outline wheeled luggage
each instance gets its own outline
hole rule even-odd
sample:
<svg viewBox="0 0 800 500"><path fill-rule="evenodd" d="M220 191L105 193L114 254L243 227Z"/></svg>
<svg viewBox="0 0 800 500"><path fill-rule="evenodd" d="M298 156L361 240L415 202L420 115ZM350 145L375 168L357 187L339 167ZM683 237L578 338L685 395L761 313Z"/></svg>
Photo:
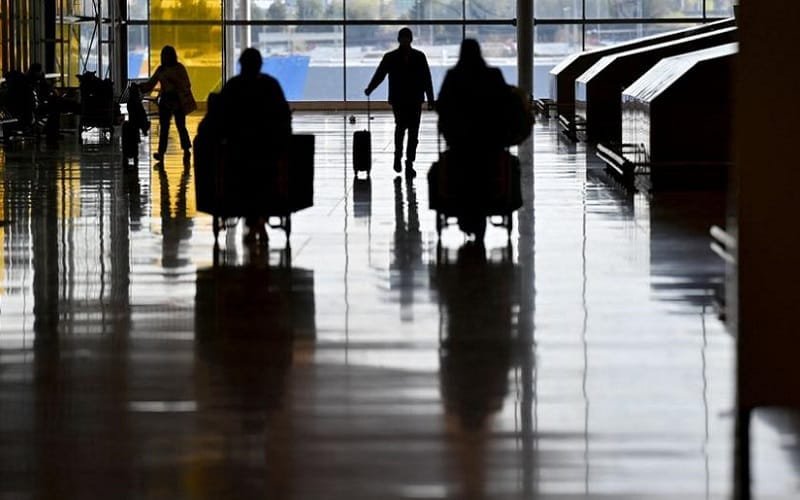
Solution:
<svg viewBox="0 0 800 500"><path fill-rule="evenodd" d="M429 208L436 211L436 229L439 236L451 217L473 216L477 213L489 217L501 217L499 222L490 221L493 225L505 227L510 237L513 228L512 219L513 212L522 206L519 159L505 149L490 158L488 167L484 169L468 168L457 163L466 159L460 159L450 151L442 152L439 158L431 167L428 173L429 201Z"/></svg>
<svg viewBox="0 0 800 500"><path fill-rule="evenodd" d="M102 79L96 76L96 71L86 71L78 76L80 97L80 126L81 132L94 128L108 134L109 140L113 142L114 127L121 119L119 103L115 100L113 82L109 79Z"/></svg>
<svg viewBox="0 0 800 500"><path fill-rule="evenodd" d="M279 219L277 224L268 223L271 227L284 229L288 241L291 231L291 214L313 205L314 135L292 135L287 154L278 160L273 170L266 173L262 178L267 185L254 186L247 169L230 168L232 155L225 145L198 136L195 141L195 184L197 209L212 215L213 232L216 240L221 229L225 229L225 219L255 216ZM252 196L257 191L260 196Z"/></svg>
<svg viewBox="0 0 800 500"><path fill-rule="evenodd" d="M313 181L315 148L314 135L310 134L293 134L291 138L288 163L289 168L288 185L288 199L290 211L295 212L313 206Z"/></svg>
<svg viewBox="0 0 800 500"><path fill-rule="evenodd" d="M356 131L353 135L353 168L356 175L360 172L366 172L367 176L370 177L371 167L371 124L370 101L368 97L367 104L367 130Z"/></svg>

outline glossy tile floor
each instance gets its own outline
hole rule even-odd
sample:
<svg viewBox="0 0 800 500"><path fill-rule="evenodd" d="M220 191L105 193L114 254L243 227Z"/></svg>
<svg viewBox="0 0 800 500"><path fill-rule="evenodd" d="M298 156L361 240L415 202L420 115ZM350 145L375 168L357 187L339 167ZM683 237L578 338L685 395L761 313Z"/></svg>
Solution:
<svg viewBox="0 0 800 500"><path fill-rule="evenodd" d="M353 126L340 114L296 114L293 128L317 135L315 206L294 216L290 250L281 231L270 230L270 249L244 247L240 226L223 233L215 255L210 217L195 210L193 175L173 149L160 170L149 163L150 146L143 143L139 167L121 168L118 150L89 135L80 148L69 139L56 151L19 144L2 153L0 286L0 499L243 498L355 499L418 498L498 499L537 498L727 498L732 492L734 344L711 305L724 268L708 249L707 226L722 221L723 195L711 192L630 194L613 182L582 148L561 141L552 125L537 123L532 142L522 150L525 208L518 213L510 242L501 228L490 228L485 251L467 243L455 227L446 228L439 248L424 173L436 154L434 115L425 114L416 180L397 179L391 170L391 116L379 113L373 125L374 170L371 182L353 179L349 156ZM797 425L765 415L754 422L754 473L757 498L799 498Z"/></svg>

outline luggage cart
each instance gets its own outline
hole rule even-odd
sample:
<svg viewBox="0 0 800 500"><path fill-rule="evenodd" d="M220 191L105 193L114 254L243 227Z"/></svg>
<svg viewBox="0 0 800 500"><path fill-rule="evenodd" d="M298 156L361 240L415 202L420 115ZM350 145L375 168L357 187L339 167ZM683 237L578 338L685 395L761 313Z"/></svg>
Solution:
<svg viewBox="0 0 800 500"><path fill-rule="evenodd" d="M513 230L513 212L505 212L503 213L496 213L486 214L488 223L495 227L506 228L508 237L509 239ZM451 212L447 212L437 211L436 218L436 226L437 236L441 238L441 232L448 226L453 224L455 219L459 218L459 214L455 211ZM482 231L478 236L479 238L483 236Z"/></svg>
<svg viewBox="0 0 800 500"><path fill-rule="evenodd" d="M265 217L268 226L274 229L281 229L285 232L288 247L292 228L291 217L292 213L313 206L313 175L314 135L296 134L291 137L289 150L286 157L278 161L275 171L270 177L272 185L265 186L265 195L260 197L257 206L245 200L242 191L243 181L235 171L228 171L224 145L207 143L203 140L195 140L195 185L198 210L210 214L212 218L212 229L216 246L220 231L233 227L227 220L253 216Z"/></svg>
<svg viewBox="0 0 800 500"><path fill-rule="evenodd" d="M438 161L434 163L428 173L429 201L429 208L436 211L436 231L439 238L443 229L450 225L451 221L465 215L474 214L476 210L468 205L481 204L478 213L482 212L492 226L506 228L509 240L513 229L513 212L522 207L519 165L519 159L505 150L498 155L495 168L482 173L486 177L479 182L472 180L473 185L485 186L486 191L477 196L471 196L460 187L458 167L452 164L451 156L447 152L441 153ZM484 220L476 231L476 237L482 240L486 225Z"/></svg>
<svg viewBox="0 0 800 500"><path fill-rule="evenodd" d="M80 95L79 136L91 129L97 129L101 140L107 137L109 142L114 142L114 126L121 122L121 115L118 102L114 97L113 82L109 79L101 79L96 76L96 72L86 72L78 76L80 83L79 89Z"/></svg>

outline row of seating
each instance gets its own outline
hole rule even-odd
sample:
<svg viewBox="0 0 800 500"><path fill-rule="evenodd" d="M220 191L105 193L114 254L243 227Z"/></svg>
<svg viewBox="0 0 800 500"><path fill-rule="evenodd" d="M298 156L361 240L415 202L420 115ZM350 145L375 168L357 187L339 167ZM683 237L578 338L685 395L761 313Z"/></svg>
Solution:
<svg viewBox="0 0 800 500"><path fill-rule="evenodd" d="M78 76L81 85L76 89L60 89L50 95L39 95L38 88L28 80L28 76L16 71L17 78L14 85L4 79L0 79L0 137L5 144L14 138L32 138L38 140L43 133L48 131L48 123L50 128L48 135L58 136L62 115L74 116L79 134L90 129L98 129L102 135L113 139L114 126L121 122L119 103L114 96L113 84L110 79L99 79L94 72L87 72ZM49 81L54 78L51 73L45 76Z"/></svg>

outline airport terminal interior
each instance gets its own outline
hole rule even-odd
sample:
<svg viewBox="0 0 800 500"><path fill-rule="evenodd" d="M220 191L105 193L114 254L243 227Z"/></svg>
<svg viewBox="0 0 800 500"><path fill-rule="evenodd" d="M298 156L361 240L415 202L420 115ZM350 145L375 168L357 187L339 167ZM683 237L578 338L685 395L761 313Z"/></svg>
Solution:
<svg viewBox="0 0 800 500"><path fill-rule="evenodd" d="M3 72L0 100L0 499L702 499L800 499L800 344L796 319L799 233L795 219L797 100L800 3L756 0L383 0L79 1L0 0L0 56ZM264 55L263 71L277 77L292 108L292 133L314 136L312 203L269 217L268 244L246 242L245 219L213 213L200 197L196 150L185 156L173 126L163 161L156 161L159 127L154 102L147 102L152 128L128 159L119 139L131 85L152 75L162 45L173 44L188 70L199 109L186 117L191 138L204 116L206 97L239 72L237 54L251 45ZM437 110L423 110L415 174L393 171L394 117L386 103L387 81L372 96L369 116L363 92L383 53L396 47L396 32L406 25L415 33L413 45L427 54L437 96L445 72L456 63L462 38L478 39L487 62L530 97L531 133L508 151L520 160L518 174L502 180L521 193L522 207L490 214L483 242L462 232L427 173L448 147L437 131ZM24 126L7 97L8 74L37 62L61 95L84 103L59 117L58 139L45 140L48 115ZM122 114L104 122L88 109L77 76L89 71L109 81ZM354 171L354 133L371 130L371 172Z"/></svg>

